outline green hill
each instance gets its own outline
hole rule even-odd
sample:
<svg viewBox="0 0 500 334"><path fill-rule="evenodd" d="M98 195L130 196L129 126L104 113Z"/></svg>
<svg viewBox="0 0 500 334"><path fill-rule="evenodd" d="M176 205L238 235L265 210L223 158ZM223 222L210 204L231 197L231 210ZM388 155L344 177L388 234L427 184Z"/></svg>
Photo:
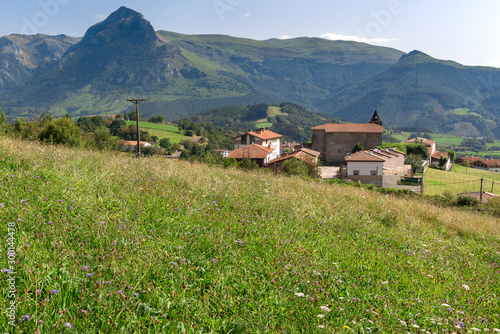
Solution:
<svg viewBox="0 0 500 334"><path fill-rule="evenodd" d="M3 255L0 283L7 287L9 277L15 277L16 324L19 331L72 331L80 333L111 332L173 332L191 330L195 332L379 332L390 333L421 329L430 332L456 332L456 327L486 329L500 328L497 279L500 256L500 220L484 213L435 206L417 197L398 197L356 188L348 188L326 183L216 167L161 158L137 159L117 154L78 150L0 138L0 206L2 235L11 237L17 251L12 269Z"/></svg>
<svg viewBox="0 0 500 334"><path fill-rule="evenodd" d="M273 131L283 135L288 139L300 142L306 142L312 139L312 127L327 123L336 123L340 121L337 119L307 111L304 107L291 103L284 102L279 105L271 106L267 104L262 104L243 107L233 106L228 106L211 109L185 118L198 123L210 123L218 128L222 128L234 131L240 131L244 132L257 127L268 127Z"/></svg>
<svg viewBox="0 0 500 334"><path fill-rule="evenodd" d="M181 133L177 127L171 125L161 124L157 124L146 122L139 122L139 126L141 130L144 130L148 132L150 136L156 136L160 139L165 138L169 138L172 143L178 143L188 138L184 133ZM136 125L136 121L127 121L126 124L128 126L132 124Z"/></svg>

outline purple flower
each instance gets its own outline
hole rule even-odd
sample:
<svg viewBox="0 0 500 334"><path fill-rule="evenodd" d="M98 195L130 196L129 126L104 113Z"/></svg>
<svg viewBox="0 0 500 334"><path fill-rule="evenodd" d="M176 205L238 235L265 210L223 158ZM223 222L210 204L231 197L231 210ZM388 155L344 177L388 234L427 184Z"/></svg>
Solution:
<svg viewBox="0 0 500 334"><path fill-rule="evenodd" d="M64 326L70 329L74 327L68 322L66 322L65 321Z"/></svg>
<svg viewBox="0 0 500 334"><path fill-rule="evenodd" d="M53 224L53 221L49 221L48 224L51 225Z"/></svg>
<svg viewBox="0 0 500 334"><path fill-rule="evenodd" d="M59 290L54 289L51 291L51 295L52 293L53 295L59 293Z"/></svg>
<svg viewBox="0 0 500 334"><path fill-rule="evenodd" d="M0 203L0 208L3 208L5 206L4 203Z"/></svg>
<svg viewBox="0 0 500 334"><path fill-rule="evenodd" d="M82 309L81 312L82 313L86 315L87 315L87 311Z"/></svg>
<svg viewBox="0 0 500 334"><path fill-rule="evenodd" d="M22 321L23 320L30 321L32 317L30 317L32 316L28 314L26 315L21 316Z"/></svg>
<svg viewBox="0 0 500 334"><path fill-rule="evenodd" d="M9 273L13 273L13 271L9 269L2 269L2 271L11 274Z"/></svg>
<svg viewBox="0 0 500 334"><path fill-rule="evenodd" d="M139 296L139 293L133 293L134 296L137 297Z"/></svg>
<svg viewBox="0 0 500 334"><path fill-rule="evenodd" d="M86 271L86 270L90 268L90 266L86 265L81 268Z"/></svg>
<svg viewBox="0 0 500 334"><path fill-rule="evenodd" d="M118 290L117 293L118 294L122 294L123 293L122 290Z"/></svg>
<svg viewBox="0 0 500 334"><path fill-rule="evenodd" d="M172 265L177 266L178 264L174 262L173 261Z"/></svg>
<svg viewBox="0 0 500 334"><path fill-rule="evenodd" d="M11 174L12 175L8 175L12 178L15 176Z"/></svg>
<svg viewBox="0 0 500 334"><path fill-rule="evenodd" d="M178 249L181 250L184 248L182 246L178 246Z"/></svg>
<svg viewBox="0 0 500 334"><path fill-rule="evenodd" d="M85 276L92 278L93 277L93 273L89 273Z"/></svg>

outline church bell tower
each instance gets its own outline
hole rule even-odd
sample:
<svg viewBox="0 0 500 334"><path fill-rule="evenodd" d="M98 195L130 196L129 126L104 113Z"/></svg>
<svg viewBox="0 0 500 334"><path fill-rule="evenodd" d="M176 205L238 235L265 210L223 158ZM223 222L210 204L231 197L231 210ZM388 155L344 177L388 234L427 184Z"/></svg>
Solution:
<svg viewBox="0 0 500 334"><path fill-rule="evenodd" d="M368 123L373 124L377 124L381 126L382 126L382 122L378 114L377 110L375 110L375 111L370 122Z"/></svg>

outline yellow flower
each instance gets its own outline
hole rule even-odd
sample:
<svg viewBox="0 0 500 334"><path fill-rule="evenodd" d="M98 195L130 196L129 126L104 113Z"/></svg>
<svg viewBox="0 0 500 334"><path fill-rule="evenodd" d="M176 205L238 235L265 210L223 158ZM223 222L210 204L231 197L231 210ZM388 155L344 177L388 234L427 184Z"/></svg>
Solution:
<svg viewBox="0 0 500 334"><path fill-rule="evenodd" d="M343 328L346 329L350 329L350 327L346 325L345 324Z"/></svg>

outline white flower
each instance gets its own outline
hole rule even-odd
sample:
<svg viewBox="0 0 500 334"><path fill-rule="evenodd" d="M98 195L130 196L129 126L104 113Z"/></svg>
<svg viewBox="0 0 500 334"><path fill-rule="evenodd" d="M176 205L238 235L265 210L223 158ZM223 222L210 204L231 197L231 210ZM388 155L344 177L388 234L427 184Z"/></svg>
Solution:
<svg viewBox="0 0 500 334"><path fill-rule="evenodd" d="M448 308L452 306L449 306L451 305L445 304L444 303L440 305L443 307L448 307Z"/></svg>
<svg viewBox="0 0 500 334"><path fill-rule="evenodd" d="M296 293L294 294L298 297L303 297L306 296L302 293Z"/></svg>
<svg viewBox="0 0 500 334"><path fill-rule="evenodd" d="M384 284L383 285L390 283L387 281L385 281L380 284Z"/></svg>
<svg viewBox="0 0 500 334"><path fill-rule="evenodd" d="M424 247L428 247L428 245L424 244L421 245Z"/></svg>
<svg viewBox="0 0 500 334"><path fill-rule="evenodd" d="M493 331L496 332L500 332L500 329L494 328L493 327Z"/></svg>
<svg viewBox="0 0 500 334"><path fill-rule="evenodd" d="M480 329L476 328L472 328L470 329L477 332L482 331Z"/></svg>
<svg viewBox="0 0 500 334"><path fill-rule="evenodd" d="M428 276L426 277L433 278L433 276L429 274L430 275L426 275Z"/></svg>
<svg viewBox="0 0 500 334"><path fill-rule="evenodd" d="M327 306L320 306L321 310L325 312L331 312L331 308L330 310Z"/></svg>
<svg viewBox="0 0 500 334"><path fill-rule="evenodd" d="M326 316L321 314L320 314L316 317L320 318L324 318Z"/></svg>
<svg viewBox="0 0 500 334"><path fill-rule="evenodd" d="M421 328L417 325L415 324L411 325L415 328Z"/></svg>
<svg viewBox="0 0 500 334"><path fill-rule="evenodd" d="M407 323L405 321L401 320L399 320L401 325L405 327L407 326Z"/></svg>
<svg viewBox="0 0 500 334"><path fill-rule="evenodd" d="M468 286L465 284L463 284L462 287L466 290L470 290L469 286Z"/></svg>
<svg viewBox="0 0 500 334"><path fill-rule="evenodd" d="M326 326L323 325L319 325L318 328L322 329Z"/></svg>

